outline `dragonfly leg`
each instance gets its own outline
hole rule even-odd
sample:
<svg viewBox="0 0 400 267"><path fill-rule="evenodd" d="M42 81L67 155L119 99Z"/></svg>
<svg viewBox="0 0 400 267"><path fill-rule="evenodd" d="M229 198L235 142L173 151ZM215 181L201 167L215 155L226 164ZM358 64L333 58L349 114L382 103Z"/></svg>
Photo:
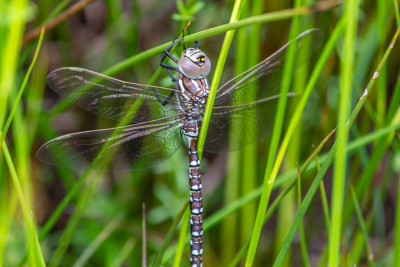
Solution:
<svg viewBox="0 0 400 267"><path fill-rule="evenodd" d="M172 82L174 82L174 83L178 81L173 75L170 69L168 68L165 69L168 71L168 72L171 78Z"/></svg>
<svg viewBox="0 0 400 267"><path fill-rule="evenodd" d="M171 91L171 92L166 100L162 101L158 98L158 95L157 97L161 105L164 106L169 103L169 101L173 98L174 94L174 91Z"/></svg>
<svg viewBox="0 0 400 267"><path fill-rule="evenodd" d="M171 45L167 47L162 55L162 57L160 65L166 68L174 70L177 70L177 68L164 64L163 62L167 56L173 61L176 63L179 61L175 58L169 53L173 46L174 46L178 43L184 40L184 38L181 38L177 40L175 38Z"/></svg>
<svg viewBox="0 0 400 267"><path fill-rule="evenodd" d="M171 45L170 45L165 49L161 59L160 66L166 68L173 82L176 82L177 80L172 74L171 70L176 71L178 71L178 68L169 65L164 63L165 58L168 57L175 63L178 63L178 61L170 52L173 46L184 40L185 35L185 31L187 31L188 35L190 35L190 31L189 31L188 27L190 23L182 29L182 38L178 39L180 37L175 37L173 40ZM198 49L199 45L198 41L194 41L196 45L196 49ZM182 48L186 49L185 43L184 43Z"/></svg>
<svg viewBox="0 0 400 267"><path fill-rule="evenodd" d="M175 40L179 37L175 37L171 45L169 46L165 49L161 59L160 66L164 67L168 72L173 82L175 82L177 81L174 77L171 71L171 70L176 71L178 71L178 68L174 67L164 63L164 60L168 57L175 63L179 62L178 61L174 56L170 54L170 50L171 50L173 46L182 41L185 38L182 38L178 40Z"/></svg>
<svg viewBox="0 0 400 267"><path fill-rule="evenodd" d="M188 26L185 26L182 31L182 35L184 39L185 33L184 35L185 30L186 30L188 34L186 35L190 35L190 32L188 28L186 27ZM199 43L196 39L194 42L196 45L196 49L200 48L199 47ZM183 44L183 48L186 49L185 44Z"/></svg>

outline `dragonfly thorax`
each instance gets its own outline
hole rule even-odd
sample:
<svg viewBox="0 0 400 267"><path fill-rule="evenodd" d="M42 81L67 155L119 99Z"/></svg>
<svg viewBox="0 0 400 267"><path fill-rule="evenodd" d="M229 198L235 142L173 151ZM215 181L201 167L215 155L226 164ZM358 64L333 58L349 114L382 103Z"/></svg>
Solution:
<svg viewBox="0 0 400 267"><path fill-rule="evenodd" d="M178 69L183 75L193 79L201 78L205 78L209 73L211 69L211 64L209 59L204 52L199 49L195 48L188 48L182 52L181 57L178 62Z"/></svg>
<svg viewBox="0 0 400 267"><path fill-rule="evenodd" d="M176 87L179 91L180 90L187 100L204 101L205 101L208 96L209 92L209 88L208 83L206 78L202 78L194 79L188 77L181 74L180 78L177 82ZM201 100L204 99L205 97L205 100Z"/></svg>
<svg viewBox="0 0 400 267"><path fill-rule="evenodd" d="M191 79L185 76L181 75L179 79L176 84L176 88L180 90L181 93L177 95L179 104L179 108L182 113L185 120L193 120L201 122L203 117L205 106L208 98L209 92L208 82L205 78Z"/></svg>

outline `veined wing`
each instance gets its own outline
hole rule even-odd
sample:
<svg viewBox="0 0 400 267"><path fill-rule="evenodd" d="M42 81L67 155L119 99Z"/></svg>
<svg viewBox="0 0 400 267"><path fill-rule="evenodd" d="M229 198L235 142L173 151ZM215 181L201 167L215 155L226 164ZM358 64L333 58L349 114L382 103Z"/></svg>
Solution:
<svg viewBox="0 0 400 267"><path fill-rule="evenodd" d="M283 67L285 59L285 54L291 42L289 42L269 57L253 67L224 84L218 89L207 135L206 142L204 149L210 152L216 152L236 150L258 139L267 135L271 132L280 90ZM319 44L322 39L322 32L317 29L312 29L302 33L295 39L297 56L295 63L295 68L297 68L306 62L316 49L317 45L310 49L310 44ZM293 98L294 94L290 92L288 96Z"/></svg>
<svg viewBox="0 0 400 267"><path fill-rule="evenodd" d="M295 41L296 49L296 54L295 69L308 61L311 56L320 45L323 35L320 29L311 29L302 33L294 40L287 43L273 54L255 66L232 79L223 85L218 89L216 94L215 105L233 105L252 102L253 101L270 97L278 93L281 85L281 81L286 52L291 42ZM310 44L314 44L314 48L310 49Z"/></svg>
<svg viewBox="0 0 400 267"><path fill-rule="evenodd" d="M215 106L212 113L209 128L207 132L207 136L204 150L209 152L216 153L233 151L243 147L248 144L255 141L260 138L265 137L271 132L278 102L280 95L279 94L248 103L235 105ZM289 100L296 95L292 93L288 93Z"/></svg>
<svg viewBox="0 0 400 267"><path fill-rule="evenodd" d="M92 161L100 154L99 159L107 164L105 168L113 171L124 170L137 170L149 168L154 165L159 163L170 157L179 147L182 141L180 133L180 119L177 115L172 118L164 118L149 122L122 127L81 132L61 136L50 141L41 146L35 156L40 160L48 164L75 169L84 169L91 168Z"/></svg>
<svg viewBox="0 0 400 267"><path fill-rule="evenodd" d="M176 97L171 97L172 92L178 92L177 90L169 88L159 87L126 82L103 75L86 69L74 67L60 68L53 71L47 76L47 82L53 91L66 98L78 106L102 117L114 120L119 120L132 109L132 105L142 106L142 110L148 110L145 112L141 112L135 116L135 121L148 121L163 116L169 116L177 112L178 106ZM167 93L160 92L160 90L166 91Z"/></svg>

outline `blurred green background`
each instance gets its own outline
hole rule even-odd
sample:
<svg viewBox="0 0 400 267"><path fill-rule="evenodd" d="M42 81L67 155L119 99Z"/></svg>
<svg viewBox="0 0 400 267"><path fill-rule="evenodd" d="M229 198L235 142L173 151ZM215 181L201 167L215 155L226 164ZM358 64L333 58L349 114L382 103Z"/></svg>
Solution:
<svg viewBox="0 0 400 267"><path fill-rule="evenodd" d="M132 172L83 172L46 165L35 159L36 150L44 143L60 135L81 131L114 127L115 122L100 118L63 100L46 86L46 74L57 68L75 65L131 82L147 84L159 67L162 49L181 33L182 27L192 20L190 31L211 60L214 69L221 54L228 51L221 48L234 5L241 4L240 19L248 19L245 28L233 23L236 31L228 53L220 84L261 61L303 30L319 27L325 34L318 55L292 75L283 78L300 97L288 106L282 133L274 127L274 118L265 118L277 139L263 139L232 153L215 155L204 153L202 161L205 217L204 248L204 266L245 266L291 266L400 266L400 204L399 188L400 150L399 141L400 113L399 48L396 44L387 59L380 65L400 21L397 0L332 2L251 0L245 1L147 0L48 1L2 0L0 6L0 122L1 129L0 178L0 266L142 266L142 203L146 204L146 257L148 266L189 266L189 245L177 246L178 240L188 238L188 228L181 229L181 218L188 192L187 148L183 146L167 161L151 169ZM27 39L35 27L55 21L54 27L45 31L38 55L34 57L40 35ZM174 86L166 71L162 71L154 84L169 87ZM262 225L265 209L258 209L262 190L264 205L269 201L265 223L259 235L256 230ZM272 192L267 191L273 165L278 172ZM348 133L345 122L361 107L361 109ZM285 153L281 164L273 161L277 154L274 146ZM285 134L290 134L290 143L280 146ZM291 131L287 126L296 120L297 113L300 119ZM304 109L295 111L304 97L306 102ZM324 139L336 126L339 130L328 139ZM316 76L315 84L308 82L313 72ZM72 11L80 3L83 10ZM308 85L311 93L304 93ZM369 94L362 96L366 87Z"/></svg>

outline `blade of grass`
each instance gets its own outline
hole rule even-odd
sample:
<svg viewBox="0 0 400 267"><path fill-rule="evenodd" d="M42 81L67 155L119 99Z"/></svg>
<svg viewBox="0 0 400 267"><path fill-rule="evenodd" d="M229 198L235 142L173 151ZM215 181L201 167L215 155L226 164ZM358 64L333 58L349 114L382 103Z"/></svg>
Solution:
<svg viewBox="0 0 400 267"><path fill-rule="evenodd" d="M339 105L337 127L337 135L335 144L337 144L337 150L334 164L333 175L333 181L331 211L331 230L329 242L329 249L328 266L335 267L339 265L341 236L342 228L344 185L346 175L347 157L346 147L348 140L348 134L346 122L348 120L349 108L352 84L352 80L354 67L354 54L355 40L357 31L358 7L358 0L345 1L344 10L344 22L346 26L344 30L344 44L343 42L344 57L341 63L341 74L339 98Z"/></svg>
<svg viewBox="0 0 400 267"><path fill-rule="evenodd" d="M241 157L241 151L235 151L229 153L227 163L227 170L224 188L224 201L223 206L229 205L232 202L239 197L240 191L241 171L245 169L251 172L252 168L251 166L246 166ZM221 251L220 255L222 265L226 265L235 254L236 248L238 245L239 235L231 234L238 232L239 226L238 213L233 213L224 219L221 225L220 243ZM247 29L243 28L237 30L236 39L234 71L234 75L238 75L247 69L247 56L248 52L247 39ZM248 6L250 5L250 1L246 1L243 7L241 17L244 18L248 16ZM232 124L229 135L230 136L237 134L233 129L239 126L237 121L232 121ZM230 142L232 139L228 137ZM241 179L245 181L249 179Z"/></svg>
<svg viewBox="0 0 400 267"><path fill-rule="evenodd" d="M147 241L146 222L146 205L143 201L142 206L142 267L147 267Z"/></svg>
<svg viewBox="0 0 400 267"><path fill-rule="evenodd" d="M124 266L123 263L126 260L133 249L136 242L137 241L133 238L129 238L124 245L116 256L114 260L110 265L110 267L117 267Z"/></svg>
<svg viewBox="0 0 400 267"><path fill-rule="evenodd" d="M399 6L397 0L393 0L394 12L395 14L397 27L400 27L400 21Z"/></svg>
<svg viewBox="0 0 400 267"><path fill-rule="evenodd" d="M321 180L320 185L320 194L322 205L324 217L325 226L326 230L327 238L329 241L330 237L330 226L329 207L328 200L323 180ZM320 167L318 157L316 157L317 171L318 172L320 171Z"/></svg>
<svg viewBox="0 0 400 267"><path fill-rule="evenodd" d="M3 144L2 148L7 165L9 169L13 184L19 200L22 210L23 216L27 230L28 247L29 255L29 260L30 266L45 266L43 255L41 251L40 245L37 237L36 232L34 221L26 199L25 198L19 179L6 143L3 140Z"/></svg>
<svg viewBox="0 0 400 267"><path fill-rule="evenodd" d="M42 28L37 46L31 63L29 66L28 70L25 75L23 82L20 88L19 89L18 94L13 104L12 108L5 124L3 128L2 133L0 136L0 149L6 135L13 119L23 93L29 78L33 68L35 65L40 49L43 40L44 34L44 28Z"/></svg>
<svg viewBox="0 0 400 267"><path fill-rule="evenodd" d="M270 207L266 213L264 219L263 224L266 224L278 208L282 203L285 198L293 189L296 184L296 180L279 193L279 195L274 200L270 206ZM237 266L242 258L243 258L246 252L247 251L251 241L251 236L250 234L247 240L239 251L236 256L229 265L230 267ZM261 189L260 192L261 194Z"/></svg>
<svg viewBox="0 0 400 267"><path fill-rule="evenodd" d="M90 258L93 254L99 247L121 224L124 217L124 216L125 215L121 214L114 219L109 222L106 226L97 236L91 243L82 253L72 266L75 267L79 267L87 265L87 263Z"/></svg>
<svg viewBox="0 0 400 267"><path fill-rule="evenodd" d="M17 62L19 57L21 40L25 25L24 11L27 7L27 0L15 0L4 4L3 8L14 11L14 17L8 21L5 21L5 26L1 28L2 30L2 41L0 56L1 56L0 71L0 86L1 90L0 105L0 127L2 128L4 121L9 93L14 86L16 74Z"/></svg>
<svg viewBox="0 0 400 267"><path fill-rule="evenodd" d="M278 212L276 237L275 244L275 254L277 253L279 248L283 242L290 227L292 221L294 217L296 208L295 203L295 199L296 197L294 189L285 199L280 207ZM297 127L296 131L293 135L292 139L289 145L290 149L288 150L286 162L283 167L284 169L288 168L289 169L296 167L299 161L300 153L302 148L304 135L303 131L302 122ZM297 95L302 95L309 75L309 64L307 62L299 68L293 75L294 80L291 92L292 91ZM301 18L302 21L301 25L304 30L313 28L312 22L313 18L312 16L305 16ZM304 46L306 51L300 55L296 55L305 58L311 55L312 47L311 40L306 40ZM282 266L291 266L291 251L288 251ZM296 1L296 6L301 5L308 5L312 4L312 1ZM288 114L292 114L296 106L296 100L295 98L289 108L290 110ZM309 54L307 56L303 54Z"/></svg>
<svg viewBox="0 0 400 267"><path fill-rule="evenodd" d="M353 201L355 208L358 221L364 240L366 248L367 256L367 258L369 266L375 266L374 261L373 263L374 257L371 244L369 241L369 238L367 229L362 213L361 209L358 203L357 197L355 193L354 187L350 184L350 190Z"/></svg>
<svg viewBox="0 0 400 267"><path fill-rule="evenodd" d="M238 235L231 233L237 233L239 225L238 224L238 218L237 213L233 213L225 218L221 225L220 238L220 247L222 248L221 255L221 262L224 266L235 254L235 252L238 241ZM240 176L240 156L239 151L235 151L230 153L228 157L227 172L225 184L224 189L224 201L223 206L228 205L238 198L240 185L239 186Z"/></svg>
<svg viewBox="0 0 400 267"><path fill-rule="evenodd" d="M395 218L394 243L393 253L394 255L393 262L393 266L400 266L400 253L397 253L397 251L400 251L400 172L398 175L398 183L397 190L398 188L397 194L396 205Z"/></svg>
<svg viewBox="0 0 400 267"><path fill-rule="evenodd" d="M383 127L385 115L387 108L386 104L387 100L387 89L386 91L387 86L386 82L387 78L387 70L385 65L380 72L380 78L377 82L377 86L375 103L376 109L376 116L377 122L376 120L377 127ZM386 31L387 27L384 26L388 23L388 17L387 15L389 11L388 8L388 1L378 1L377 4L377 14L376 23L378 27L378 46L379 44L378 58L381 58L385 47Z"/></svg>
<svg viewBox="0 0 400 267"><path fill-rule="evenodd" d="M243 179L241 187L242 189L241 195L245 195L255 189L257 185L257 145L255 142L246 146L245 146L241 152L242 156L241 165ZM261 55L260 54L262 42L261 38L262 34L261 28L262 24L254 24L251 29L249 36L248 35L247 47L240 52L248 51L245 56L247 59L247 64L243 64L242 72L251 67L256 65L260 60ZM241 239L241 244L246 241L251 233L252 229L248 226L254 223L256 215L257 203L254 201L243 208L241 214L241 227L240 231ZM261 15L264 10L264 1L260 0L253 0L251 7L251 15L254 16ZM237 75L241 73L238 69ZM254 100L248 99L249 102Z"/></svg>
<svg viewBox="0 0 400 267"><path fill-rule="evenodd" d="M303 265L307 267L311 266L310 259L309 259L307 246L305 233L304 232L303 224L304 223L300 222L299 229L300 242ZM298 172L297 185L298 193L297 191L298 199L298 205L300 208L301 202L301 178L300 169Z"/></svg>
<svg viewBox="0 0 400 267"><path fill-rule="evenodd" d="M118 267L123 266L123 263L129 255L133 249L136 242L135 239L131 238L130 239L129 238L116 256L114 260L110 265L110 267Z"/></svg>
<svg viewBox="0 0 400 267"><path fill-rule="evenodd" d="M322 181L321 179L320 186L320 194L323 211L324 216L324 220L326 231L328 241L329 243L330 235L330 228L329 206L326 192L323 179ZM328 250L324 249L319 258L319 265L316 266L325 266L327 261L328 254ZM315 156L315 159L317 167L317 174L320 170L320 167L319 160L317 156Z"/></svg>
<svg viewBox="0 0 400 267"><path fill-rule="evenodd" d="M152 266L154 267L161 266L161 262L163 258L165 252L168 247L169 244L172 239L174 233L175 233L179 223L187 210L188 210L189 201L186 201L185 205L183 207L174 220L166 236L162 245L158 251L154 259ZM187 227L181 227L187 230ZM187 219L186 224L188 221Z"/></svg>
<svg viewBox="0 0 400 267"><path fill-rule="evenodd" d="M358 227L353 238L352 239L352 243L348 250L351 253L345 258L347 266L354 266L354 264L357 264L362 261L364 257L364 253L363 253L365 246L364 235ZM365 225L367 232L370 231L373 221L373 212L372 208L367 216L366 215Z"/></svg>
<svg viewBox="0 0 400 267"><path fill-rule="evenodd" d="M384 207L382 192L382 186L380 183L375 185L373 190L371 190L372 192L372 207L374 211L374 219L373 217L374 223L373 222L374 227L374 237L381 239L379 240L383 240L385 239L386 225Z"/></svg>
<svg viewBox="0 0 400 267"><path fill-rule="evenodd" d="M182 220L181 230L179 236L178 243L174 260L173 267L179 267L181 262L185 244L186 235L189 223L190 215L190 210L188 209L186 209L184 214Z"/></svg>
<svg viewBox="0 0 400 267"><path fill-rule="evenodd" d="M63 9L69 4L70 0L64 0L60 2L59 2L57 6L53 9L49 16L47 17L46 22L50 21L50 20L55 18L58 14L60 14Z"/></svg>
<svg viewBox="0 0 400 267"><path fill-rule="evenodd" d="M397 75L397 80L395 85L393 94L391 97L391 98L387 114L387 122L389 122L393 118L396 111L399 105L400 101L400 70Z"/></svg>
<svg viewBox="0 0 400 267"><path fill-rule="evenodd" d="M32 60L25 75L24 79L18 91L18 94L15 98L12 104L12 108L4 126L3 129L0 133L0 148L1 148L7 133L17 111L19 107L21 98L29 78L33 68L34 67L40 50L44 34L44 29L40 35L38 43ZM27 180L30 172L27 168L26 160L29 160L29 150L30 145L26 141L26 136L19 138L22 135L16 135L15 140L17 149L18 163L17 167L20 174L24 179L24 181L21 181L21 189L28 187L31 182ZM22 121L22 110L19 110L18 128L16 128L14 134L21 132L26 132L26 130L21 130L21 127L26 127ZM28 189L24 192L26 202L27 206L31 202L30 191L32 191ZM38 251L32 251L32 247L31 245L29 254L36 253ZM30 205L26 208L30 211ZM35 233L33 239L37 238ZM36 257L43 257L41 255Z"/></svg>
<svg viewBox="0 0 400 267"><path fill-rule="evenodd" d="M232 30L226 33L221 49L211 84L208 98L206 106L199 136L198 145L199 158L201 159L206 136L214 102L215 97L218 87L224 66L231 43L235 32L236 31ZM236 0L233 8L229 24L226 25L232 24L238 21L242 7L243 7L244 1Z"/></svg>
<svg viewBox="0 0 400 267"><path fill-rule="evenodd" d="M372 155L369 160L358 181L355 189L357 197L360 198L365 190L369 187L372 182L374 175L376 169L377 169L380 162L392 141L394 137L394 132L392 132L387 136L383 137L377 140L377 144L374 148ZM400 109L397 105L397 110L392 112L389 109L389 113L394 113L388 119L387 125L390 127L396 125L400 122ZM344 223L347 223L349 221L352 214L353 206L348 200L343 213L344 219ZM393 105L388 105L391 107ZM392 44L388 47L392 46Z"/></svg>

